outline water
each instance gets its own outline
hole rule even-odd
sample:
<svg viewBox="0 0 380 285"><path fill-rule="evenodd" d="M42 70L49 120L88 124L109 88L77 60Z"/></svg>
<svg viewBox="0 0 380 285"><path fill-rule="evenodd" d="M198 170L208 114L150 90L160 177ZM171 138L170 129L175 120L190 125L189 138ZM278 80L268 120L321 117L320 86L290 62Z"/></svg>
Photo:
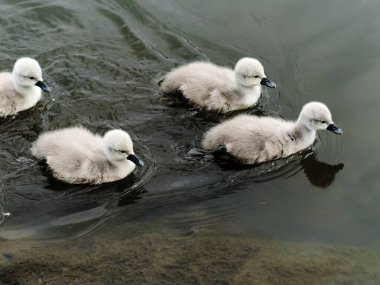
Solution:
<svg viewBox="0 0 380 285"><path fill-rule="evenodd" d="M378 133L375 122L379 119L378 78L380 71L379 43L380 5L377 1L321 1L199 1L172 0L156 1L10 1L0 0L0 65L2 69L11 69L16 58L23 56L35 57L43 68L45 79L55 88L37 107L1 121L0 178L0 238L11 243L14 248L44 247L92 240L102 232L109 239L122 236L137 236L166 230L185 235L217 228L227 236L231 225L238 228L239 237L288 242L313 242L364 248L378 248L380 229L378 225L380 192L377 174L379 163ZM277 83L277 89L265 89L258 106L247 111L252 114L271 115L295 119L304 103L314 100L322 101L330 107L334 120L344 131L344 136L322 133L312 150L280 161L247 168L232 167L207 159L189 157L187 152L199 146L203 131L230 115L207 115L173 102L159 94L156 82L166 72L177 65L194 60L210 60L222 65L232 66L242 56L255 56L263 62L267 75ZM135 143L135 151L146 161L146 166L124 180L99 186L70 186L52 179L44 168L33 159L29 150L31 144L41 132L78 124L102 133L111 128L122 128L130 132ZM306 252L314 253L313 246L306 248Z"/></svg>

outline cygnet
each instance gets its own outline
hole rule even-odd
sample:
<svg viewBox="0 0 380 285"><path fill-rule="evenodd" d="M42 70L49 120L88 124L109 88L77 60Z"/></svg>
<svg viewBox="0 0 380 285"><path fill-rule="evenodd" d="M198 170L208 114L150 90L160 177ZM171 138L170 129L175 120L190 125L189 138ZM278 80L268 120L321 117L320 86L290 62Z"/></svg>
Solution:
<svg viewBox="0 0 380 285"><path fill-rule="evenodd" d="M224 113L230 111L249 108L257 102L261 95L261 84L274 89L277 85L266 77L263 66L258 59L244 57L237 62L234 70L207 62L195 62L184 65L174 69L167 74L163 79L158 82L161 92L166 93L174 93L179 92L192 104L199 109L212 110Z"/></svg>
<svg viewBox="0 0 380 285"><path fill-rule="evenodd" d="M127 176L134 170L136 166L143 166L144 162L134 154L132 141L129 135L125 131L118 129L107 131L103 137L92 133L88 130L82 127L72 127L43 133L33 144L30 152L38 159L45 159L57 179L73 184L97 184L119 180Z"/></svg>
<svg viewBox="0 0 380 285"><path fill-rule="evenodd" d="M328 108L325 104L317 102L310 102L303 106L297 121L287 121L279 118L265 117L260 117L249 115L239 115L216 126L207 131L203 137L202 146L205 149L216 153L226 153L233 157L237 162L244 164L254 164L288 156L307 148L313 144L316 138L316 134L317 130L328 130L340 135L344 132L333 123L331 114Z"/></svg>
<svg viewBox="0 0 380 285"><path fill-rule="evenodd" d="M51 88L43 82L41 67L35 59L25 57L17 60L14 66L12 73L8 72L0 72L0 117L16 114L18 112L34 107L41 97L41 89L45 92L50 92Z"/></svg>

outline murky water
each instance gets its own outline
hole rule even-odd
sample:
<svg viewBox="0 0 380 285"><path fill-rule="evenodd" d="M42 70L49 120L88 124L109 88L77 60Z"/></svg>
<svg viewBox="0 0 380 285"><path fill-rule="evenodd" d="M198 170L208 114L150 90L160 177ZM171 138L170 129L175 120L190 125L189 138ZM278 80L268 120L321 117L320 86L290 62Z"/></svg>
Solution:
<svg viewBox="0 0 380 285"><path fill-rule="evenodd" d="M245 237L292 242L320 242L367 248L379 247L380 181L377 176L380 153L376 123L380 116L377 87L380 70L380 4L376 1L302 1L298 0L276 1L187 1L183 0L145 1L10 1L0 0L0 65L2 69L11 69L16 58L23 56L35 57L41 64L47 81L54 87L54 92L46 95L37 107L1 121L0 211L12 215L0 217L0 237L20 248L68 243L74 240L91 239L101 231L116 236L133 229L133 235L157 227L185 234L234 224ZM173 102L159 94L156 81L174 66L193 60L205 59L230 67L242 56L258 57L263 63L268 76L278 84L278 89L265 89L258 107L250 109L247 113L296 118L303 104L312 100L322 101L330 107L334 120L345 131L343 136L321 133L313 150L283 160L248 168L232 167L209 159L190 157L189 151L199 146L202 132L230 115L207 115ZM146 166L124 180L99 186L71 186L52 179L44 168L33 159L29 150L31 144L42 131L82 124L94 131L102 133L111 128L123 128L132 134L136 152L145 160Z"/></svg>

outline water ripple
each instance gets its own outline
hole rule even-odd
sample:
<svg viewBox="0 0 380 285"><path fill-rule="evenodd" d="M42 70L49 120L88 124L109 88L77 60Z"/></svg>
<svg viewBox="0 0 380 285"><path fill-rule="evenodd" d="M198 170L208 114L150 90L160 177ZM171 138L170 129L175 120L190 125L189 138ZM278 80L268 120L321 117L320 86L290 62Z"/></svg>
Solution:
<svg viewBox="0 0 380 285"><path fill-rule="evenodd" d="M36 57L41 64L46 80L55 88L36 107L10 118L1 119L1 139L0 194L0 235L3 239L42 240L53 243L62 243L90 234L108 224L116 223L118 219L135 220L154 217L160 213L170 212L173 224L183 227L195 225L206 228L217 220L230 219L242 215L263 201L238 200L247 192L291 188L304 178L297 186L307 188L311 185L321 188L332 187L336 175L343 169L344 149L342 137L322 133L312 149L287 158L250 167L235 166L212 159L189 159L186 155L191 149L199 147L203 133L213 125L236 114L219 115L202 113L183 105L174 103L160 94L155 81L175 66L193 60L210 60L232 67L240 56L256 56L263 62L269 77L278 83L279 88L272 90L264 89L259 105L244 112L264 116L280 116L284 118L297 118L300 107L307 101L314 100L319 93L314 84L313 70L302 52L296 49L290 51L288 40L276 26L266 20L265 15L252 13L249 2L224 10L225 5L207 9L212 3L207 2L145 1L100 0L70 3L59 1L42 2L35 0L0 5L0 11L5 16L0 19L2 44L0 48L0 65L10 71L16 58L25 55ZM42 132L74 125L82 125L102 134L110 128L122 128L131 133L137 153L144 159L147 165L122 181L95 186L66 184L55 180L44 167L36 163L29 151L31 144ZM187 207L195 210L191 213L181 210ZM11 217L3 216L8 212L12 213ZM225 25L226 21L235 25Z"/></svg>

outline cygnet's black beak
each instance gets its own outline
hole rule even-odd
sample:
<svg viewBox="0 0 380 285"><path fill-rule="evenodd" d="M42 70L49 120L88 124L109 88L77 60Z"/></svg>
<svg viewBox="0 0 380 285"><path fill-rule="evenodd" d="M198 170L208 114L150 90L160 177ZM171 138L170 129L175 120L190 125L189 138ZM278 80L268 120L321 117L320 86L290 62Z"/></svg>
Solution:
<svg viewBox="0 0 380 285"><path fill-rule="evenodd" d="M47 85L42 81L38 81L35 85L41 88L43 91L48 93L51 92L51 87Z"/></svg>
<svg viewBox="0 0 380 285"><path fill-rule="evenodd" d="M144 166L144 162L134 154L129 154L127 157L127 159L131 161L137 165L138 166Z"/></svg>
<svg viewBox="0 0 380 285"><path fill-rule="evenodd" d="M334 124L330 124L326 129L333 132L334 133L340 135L344 134L343 133L342 129L341 129Z"/></svg>
<svg viewBox="0 0 380 285"><path fill-rule="evenodd" d="M272 81L267 78L262 78L261 82L259 83L262 85L264 85L271 88L275 88L276 86L276 84Z"/></svg>

